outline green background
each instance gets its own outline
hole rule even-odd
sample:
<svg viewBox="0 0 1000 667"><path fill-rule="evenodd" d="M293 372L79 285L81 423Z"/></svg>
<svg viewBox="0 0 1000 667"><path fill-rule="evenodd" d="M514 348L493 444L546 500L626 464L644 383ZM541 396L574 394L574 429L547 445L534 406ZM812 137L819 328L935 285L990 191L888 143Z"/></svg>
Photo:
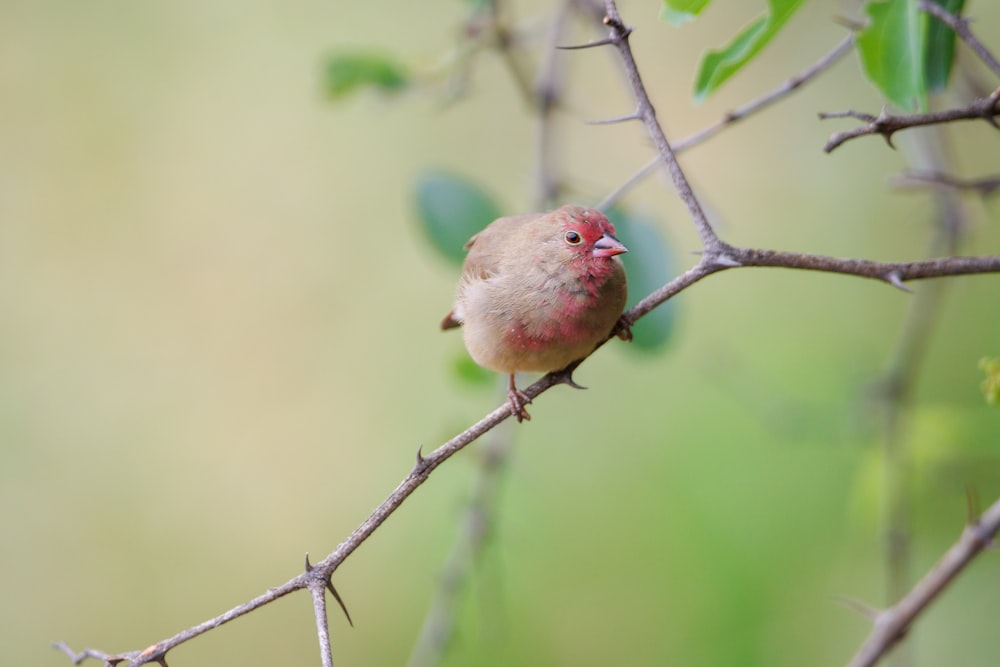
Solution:
<svg viewBox="0 0 1000 667"><path fill-rule="evenodd" d="M436 326L451 304L457 273L423 239L413 211L412 185L424 167L446 168L486 184L507 213L531 209L535 122L497 55L477 58L467 99L445 106L431 83L395 99L365 94L333 104L322 93L323 60L338 49L376 47L426 72L453 57L466 7L454 1L376 3L4 0L0 19L0 664L69 665L50 641L114 651L136 649L202 621L296 575L306 551L318 561L354 529L410 469L417 448L437 446L501 402L500 389L472 389L453 374L462 338ZM519 426L492 542L462 600L458 632L446 665L840 665L868 631L865 620L836 602L840 596L883 605L879 420L871 386L888 364L911 295L849 277L757 269L716 274L680 295L672 345L660 355L640 355L615 340L577 371L586 393L557 387L535 403L532 422ZM890 260L921 258L932 233L929 195L893 192L887 178L905 167L904 155L869 137L822 154L827 135L851 122L816 120L818 110L879 110L882 103L850 55L817 83L683 157L683 164L723 237L736 244ZM988 276L951 280L905 429L915 445L914 571L925 571L962 530L968 483L989 503L1000 491L1000 415L979 394L978 358L1000 354L999 278ZM477 444L444 465L335 575L357 627L331 616L337 665L401 665L419 629L475 477ZM685 136L814 62L844 37L827 2L808 5L758 60L705 104L693 105L690 90L700 52L723 43L761 9L721 7L679 30L657 21L658 4L630 2L621 7L661 121L672 139ZM561 170L582 204L599 200L650 158L649 144L638 124L597 127L580 121L630 112L632 100L610 50L560 55L569 72L569 113L558 116ZM168 656L172 665L315 665L318 659L310 599L302 592L183 646ZM999 562L989 554L964 574L919 623L911 640L922 664L995 665ZM626 202L660 219L679 266L689 266L699 241L669 185L653 177ZM950 129L960 175L996 172L997 134L983 122ZM996 207L970 201L968 254L1000 252ZM973 3L979 37L1000 51L1000 10L990 3ZM532 20L540 11L522 2L515 15ZM574 40L595 35L578 25Z"/></svg>

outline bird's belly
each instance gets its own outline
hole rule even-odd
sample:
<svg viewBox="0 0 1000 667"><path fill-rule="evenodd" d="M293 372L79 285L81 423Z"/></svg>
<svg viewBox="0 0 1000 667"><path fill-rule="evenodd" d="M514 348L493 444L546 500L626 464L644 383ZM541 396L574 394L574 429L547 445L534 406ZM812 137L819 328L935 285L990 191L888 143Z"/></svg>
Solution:
<svg viewBox="0 0 1000 667"><path fill-rule="evenodd" d="M617 320L622 308L613 303L606 307L596 304L592 295L553 291L527 309L516 309L500 301L467 317L463 326L466 345L473 359L482 366L501 372L546 372L561 369L573 361L589 354L600 340L607 336Z"/></svg>

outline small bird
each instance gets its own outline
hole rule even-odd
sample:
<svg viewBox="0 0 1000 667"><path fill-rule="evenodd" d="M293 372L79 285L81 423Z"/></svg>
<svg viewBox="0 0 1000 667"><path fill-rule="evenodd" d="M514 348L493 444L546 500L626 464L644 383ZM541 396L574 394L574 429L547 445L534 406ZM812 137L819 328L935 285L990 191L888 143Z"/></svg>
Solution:
<svg viewBox="0 0 1000 667"><path fill-rule="evenodd" d="M519 422L530 417L524 406L531 400L515 386L515 373L557 371L589 354L614 331L626 341L631 338L627 325L618 326L627 298L627 279L618 255L628 250L615 236L614 227L599 210L569 204L551 212L524 214L497 219L470 239L465 247L467 252L453 310L441 322L442 330L463 326L465 348L480 366L509 375L508 396L512 412Z"/></svg>

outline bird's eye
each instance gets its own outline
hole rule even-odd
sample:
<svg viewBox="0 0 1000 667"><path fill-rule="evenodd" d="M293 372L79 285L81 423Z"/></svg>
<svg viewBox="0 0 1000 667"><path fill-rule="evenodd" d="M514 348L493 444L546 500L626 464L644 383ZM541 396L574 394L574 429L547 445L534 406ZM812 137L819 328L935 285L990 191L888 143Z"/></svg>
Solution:
<svg viewBox="0 0 1000 667"><path fill-rule="evenodd" d="M574 230L570 230L565 233L564 238L567 243L571 245L578 245L582 242L582 238L580 234Z"/></svg>

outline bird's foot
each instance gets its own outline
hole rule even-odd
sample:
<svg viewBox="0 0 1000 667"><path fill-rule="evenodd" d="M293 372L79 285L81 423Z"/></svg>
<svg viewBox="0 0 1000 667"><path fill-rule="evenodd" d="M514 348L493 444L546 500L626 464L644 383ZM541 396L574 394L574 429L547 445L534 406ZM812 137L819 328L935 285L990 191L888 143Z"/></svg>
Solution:
<svg viewBox="0 0 1000 667"><path fill-rule="evenodd" d="M525 407L532 400L527 395L516 387L515 382L515 376L513 373L509 375L508 390L508 398L511 408L511 413L517 420L520 423L525 420L530 420L531 418Z"/></svg>
<svg viewBox="0 0 1000 667"><path fill-rule="evenodd" d="M634 322L626 315L622 315L612 331L612 334L626 342L631 342L633 338L631 327Z"/></svg>
<svg viewBox="0 0 1000 667"><path fill-rule="evenodd" d="M524 407L532 401L526 394L515 387L508 388L508 398L511 408L512 415L516 418L519 423L525 420L529 420L532 418Z"/></svg>

